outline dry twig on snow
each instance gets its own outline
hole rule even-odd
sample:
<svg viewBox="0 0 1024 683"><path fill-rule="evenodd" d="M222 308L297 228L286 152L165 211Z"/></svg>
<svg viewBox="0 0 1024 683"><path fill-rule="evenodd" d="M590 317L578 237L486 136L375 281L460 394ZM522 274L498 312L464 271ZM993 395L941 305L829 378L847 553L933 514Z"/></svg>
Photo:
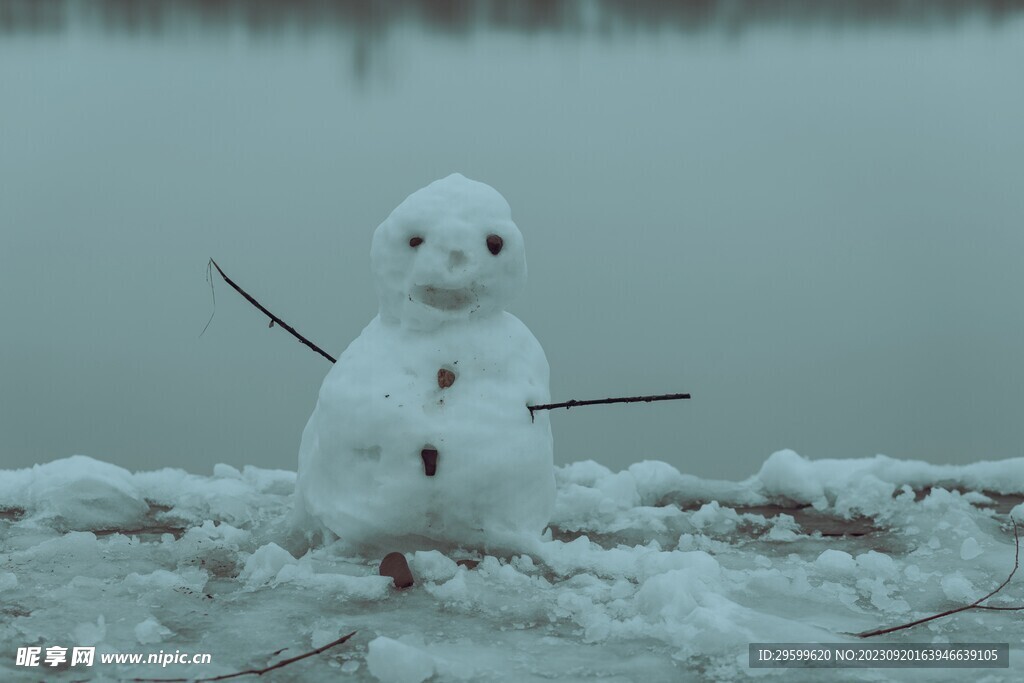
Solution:
<svg viewBox="0 0 1024 683"><path fill-rule="evenodd" d="M282 661L270 666L260 669L251 669L213 677L203 678L177 678L171 679L139 678L129 679L135 682L158 683L184 683L191 682L202 683L225 680L246 675L254 675L259 676L301 660L321 653L347 641L357 633L354 631L319 648Z"/></svg>
<svg viewBox="0 0 1024 683"><path fill-rule="evenodd" d="M224 281L271 320L270 326L279 325L302 343L333 363L337 360L325 352L318 346L299 333L285 322L272 313L226 275L216 262L211 258L208 263L208 270L211 264L215 268ZM532 422L535 410L548 410L563 407L567 409L576 406L617 403L647 402L686 399L691 399L690 394L686 393L645 396L608 398L589 400L573 400L557 403L527 406L530 412Z"/></svg>
<svg viewBox="0 0 1024 683"><path fill-rule="evenodd" d="M1000 592L1010 581L1019 567L1020 540L1016 521L1011 516L1010 520L1013 525L1015 542L1015 560L1013 568L1005 580L994 590L970 604L942 612L934 615L896 626L853 634L861 638L873 637L905 629L971 609L980 609L1010 611L1024 610L1024 606L1010 607L990 607L979 604Z"/></svg>

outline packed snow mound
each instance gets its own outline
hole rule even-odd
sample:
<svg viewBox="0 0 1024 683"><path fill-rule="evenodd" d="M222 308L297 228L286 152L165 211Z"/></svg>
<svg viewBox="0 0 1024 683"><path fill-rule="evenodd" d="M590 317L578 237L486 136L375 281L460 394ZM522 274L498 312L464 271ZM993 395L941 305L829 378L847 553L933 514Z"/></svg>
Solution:
<svg viewBox="0 0 1024 683"><path fill-rule="evenodd" d="M45 679L51 671L16 666L15 648L95 645L96 653L210 652L210 664L101 664L71 677L109 679L216 676L280 662L357 631L350 641L275 671L274 680L467 681L609 680L614 681L821 680L815 670L752 670L746 664L750 642L854 642L851 633L903 623L970 602L998 587L1013 566L1014 540L1007 513L1024 500L1022 459L949 467L880 458L814 461L786 452L769 457L758 474L743 482L715 482L684 475L663 462L640 462L619 473L591 461L556 468L557 499L549 532L523 552L494 554L474 545L406 553L417 584L401 592L376 570L382 556L356 554L342 541L310 546L289 524L295 477L289 473L218 465L210 477L173 470L133 473L82 456L0 474L0 639L10 652L0 657L0 680ZM1016 681L1022 676L1021 639L1013 612L971 611L892 634L884 642L1010 642L1012 668L985 670L985 681ZM837 680L947 681L948 670L843 670ZM1024 605L1024 588L1017 577L988 605ZM76 482L102 482L110 478L107 498L75 497Z"/></svg>
<svg viewBox="0 0 1024 683"><path fill-rule="evenodd" d="M148 506L133 480L131 473L120 467L81 455L75 455L68 458L8 473L0 482L0 498L7 506L21 508L31 512L38 520L45 520L60 528L75 530L127 527L140 522L148 510Z"/></svg>
<svg viewBox="0 0 1024 683"><path fill-rule="evenodd" d="M526 281L524 240L503 197L489 186L454 173L408 196L374 232L371 260L380 303L379 314L343 352L326 377L302 437L298 465L296 525L308 531L333 533L360 551L387 549L409 551L469 543L492 549L521 549L537 539L549 521L555 497L552 436L547 411L529 412L528 406L549 403L549 367L541 345L522 322L504 309Z"/></svg>
<svg viewBox="0 0 1024 683"><path fill-rule="evenodd" d="M983 461L965 465L937 465L920 461L898 460L881 455L863 459L837 459L809 460L790 450L783 450L772 454L763 465L756 478L764 495L788 498L793 501L818 506L832 503L852 487L860 494L867 493L868 489L892 491L901 486L909 486L917 488L940 485L978 491L985 490L1003 494L1024 492L1024 457L994 462Z"/></svg>

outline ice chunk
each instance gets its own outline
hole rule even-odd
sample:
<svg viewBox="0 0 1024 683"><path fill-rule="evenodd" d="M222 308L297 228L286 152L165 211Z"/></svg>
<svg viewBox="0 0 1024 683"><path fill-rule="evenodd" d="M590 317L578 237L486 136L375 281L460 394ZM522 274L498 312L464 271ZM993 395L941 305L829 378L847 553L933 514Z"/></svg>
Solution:
<svg viewBox="0 0 1024 683"><path fill-rule="evenodd" d="M451 579L457 572L459 568L455 561L436 550L434 551L418 551L414 553L411 564L414 575L422 580L439 582Z"/></svg>
<svg viewBox="0 0 1024 683"><path fill-rule="evenodd" d="M276 495L291 495L295 489L296 472L287 470L265 469L246 465L242 471L242 479L260 493Z"/></svg>
<svg viewBox="0 0 1024 683"><path fill-rule="evenodd" d="M768 495L785 497L798 502L813 503L824 499L825 493L824 488L814 467L809 461L791 450L783 450L774 453L766 460L757 476Z"/></svg>
<svg viewBox="0 0 1024 683"><path fill-rule="evenodd" d="M0 572L0 591L9 590L15 588L18 584L17 576L13 573L9 572Z"/></svg>
<svg viewBox="0 0 1024 683"><path fill-rule="evenodd" d="M665 495L676 490L681 486L683 478L680 472L670 464L659 461L644 460L629 466L628 471L635 483L635 488L640 499L639 504L647 506L657 505Z"/></svg>
<svg viewBox="0 0 1024 683"><path fill-rule="evenodd" d="M1012 520L1015 520L1018 525L1024 522L1024 503L1020 503L1013 508L1010 512L1009 515Z"/></svg>
<svg viewBox="0 0 1024 683"><path fill-rule="evenodd" d="M358 576L336 573L317 573L309 562L300 562L293 564L284 564L278 572L276 578L279 582L290 583L323 592L335 598L348 598L366 600L374 600L386 597L393 582L389 577L376 575Z"/></svg>
<svg viewBox="0 0 1024 683"><path fill-rule="evenodd" d="M175 572L159 569L147 574L141 574L133 572L127 575L124 580L124 585L135 592L144 593L154 591L179 591L183 590L195 593L201 592L209 579L209 574L204 570L193 567L185 567Z"/></svg>
<svg viewBox="0 0 1024 683"><path fill-rule="evenodd" d="M970 603L980 597L972 583L958 571L942 578L941 584L942 591L949 600L959 603Z"/></svg>
<svg viewBox="0 0 1024 683"><path fill-rule="evenodd" d="M857 563L851 555L844 551L832 549L825 549L814 562L815 567L820 571L825 574L833 576L854 576L857 571Z"/></svg>
<svg viewBox="0 0 1024 683"><path fill-rule="evenodd" d="M722 507L716 500L705 504L690 516L690 522L693 526L702 531L720 535L731 533L735 530L740 520L735 510L727 507Z"/></svg>
<svg viewBox="0 0 1024 683"><path fill-rule="evenodd" d="M106 638L107 632L107 628L104 615L100 614L95 622L87 622L78 624L70 631L76 645L89 646L93 646L101 642Z"/></svg>
<svg viewBox="0 0 1024 683"><path fill-rule="evenodd" d="M172 551L179 565L193 565L203 567L216 575L233 575L238 573L241 557L240 552L250 550L254 544L251 532L238 528L226 523L217 524L207 519L201 526L191 528L172 546Z"/></svg>
<svg viewBox="0 0 1024 683"><path fill-rule="evenodd" d="M970 560L975 558L982 554L982 551L978 542L974 537L968 537L962 542L960 550L960 556L962 560Z"/></svg>
<svg viewBox="0 0 1024 683"><path fill-rule="evenodd" d="M242 479L242 474L238 469L228 464L219 463L214 465L213 472L213 476L216 478L221 478Z"/></svg>
<svg viewBox="0 0 1024 683"><path fill-rule="evenodd" d="M163 625L155 618L151 616L136 625L133 630L137 640L142 644L150 644L162 642L168 636L173 635L172 631Z"/></svg>
<svg viewBox="0 0 1024 683"><path fill-rule="evenodd" d="M421 683L435 674L435 659L422 650L381 635L368 644L367 663L370 673L383 683Z"/></svg>
<svg viewBox="0 0 1024 683"><path fill-rule="evenodd" d="M11 497L22 504L26 510L41 519L51 520L54 525L64 529L81 530L112 529L137 525L149 509L133 480L132 474L123 468L82 455L75 455L70 457L35 466L19 479L24 480L24 489Z"/></svg>
<svg viewBox="0 0 1024 683"><path fill-rule="evenodd" d="M284 565L296 564L297 560L288 552L275 543L269 543L257 549L247 560L239 576L250 587L265 584L273 580Z"/></svg>
<svg viewBox="0 0 1024 683"><path fill-rule="evenodd" d="M467 584L465 570L455 574L451 579L437 586L428 586L427 589L434 597L446 603L468 603L472 595Z"/></svg>
<svg viewBox="0 0 1024 683"><path fill-rule="evenodd" d="M881 553L872 550L857 556L856 562L860 569L867 575L878 578L890 578L898 574L898 568L894 560L888 555Z"/></svg>

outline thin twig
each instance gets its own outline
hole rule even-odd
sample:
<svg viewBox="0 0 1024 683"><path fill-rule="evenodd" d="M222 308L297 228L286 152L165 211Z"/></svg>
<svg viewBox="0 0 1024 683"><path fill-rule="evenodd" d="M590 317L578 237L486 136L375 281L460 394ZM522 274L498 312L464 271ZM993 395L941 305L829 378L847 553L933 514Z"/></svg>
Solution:
<svg viewBox="0 0 1024 683"><path fill-rule="evenodd" d="M213 261L212 258L208 261L206 279L210 286L212 303L213 303L213 309L209 318L199 336L200 338L205 334L215 315L216 309L216 300L214 282L212 274L212 265Z"/></svg>
<svg viewBox="0 0 1024 683"><path fill-rule="evenodd" d="M319 648L282 661L262 669L253 669L207 678L180 678L170 679L138 678L130 679L135 682L158 683L185 683L191 681L201 683L225 680L245 675L255 675L260 676L270 671L278 669L301 660L321 653L347 641L357 633L355 631Z"/></svg>
<svg viewBox="0 0 1024 683"><path fill-rule="evenodd" d="M609 398L590 400L572 400L565 402L540 405L528 405L532 421L534 417L534 411L589 405L619 403L647 402L686 399L692 398L688 392L672 394L645 396ZM278 324L305 345L333 363L335 359L268 310L254 298L228 277L215 261L211 258L209 262L218 272L224 280L228 284L259 310L271 319L271 325Z"/></svg>
<svg viewBox="0 0 1024 683"><path fill-rule="evenodd" d="M611 398L588 400L571 400L559 403L528 406L532 420L534 411L539 410L546 410L560 408L569 408L577 406L602 404L621 403L646 402L687 399L691 398L690 393L677 393L671 394L646 396L624 397Z"/></svg>
<svg viewBox="0 0 1024 683"><path fill-rule="evenodd" d="M859 633L854 635L861 638L867 638L885 634L919 625L934 620L964 611L974 609L1006 610L1007 611L1024 609L1024 607L985 607L980 604L1002 590L1010 581L1019 567L1019 560L1020 540L1016 521L1011 516L1010 520L1013 524L1015 543L1015 560L1013 568L1005 580L995 589L983 597L970 604L953 609L908 623L892 627Z"/></svg>
<svg viewBox="0 0 1024 683"><path fill-rule="evenodd" d="M270 318L271 322L270 326L277 324L288 332L302 343L333 363L337 360L328 354L289 325L272 313L249 294L228 277L212 257L209 261L218 272L227 284L234 289L259 310Z"/></svg>

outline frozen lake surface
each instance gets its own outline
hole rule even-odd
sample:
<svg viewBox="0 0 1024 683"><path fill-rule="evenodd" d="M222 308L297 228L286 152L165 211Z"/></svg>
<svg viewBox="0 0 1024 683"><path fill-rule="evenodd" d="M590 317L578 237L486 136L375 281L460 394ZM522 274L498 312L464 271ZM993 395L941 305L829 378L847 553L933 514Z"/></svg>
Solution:
<svg viewBox="0 0 1024 683"><path fill-rule="evenodd" d="M83 452L135 470L171 466L208 474L211 463L294 469L298 441L328 366L226 289L218 290L215 320L200 339L213 307L204 272L211 255L252 295L332 355L341 353L378 309L368 256L374 229L406 194L454 170L492 185L507 198L526 242L530 282L509 310L527 325L548 354L554 400L692 391L695 401L620 412L593 409L552 417L558 465L592 458L618 471L640 459L659 459L703 477L740 479L778 448L838 458L879 454L953 464L1024 456L1024 300L1022 159L1024 155L1024 3L1000 0L607 2L243 0L160 0L101 2L0 0L0 289L8 334L0 335L4 374L0 397L0 467L15 468Z"/></svg>
<svg viewBox="0 0 1024 683"><path fill-rule="evenodd" d="M511 557L482 556L471 548L447 554L425 550L407 555L418 583L400 592L375 570L381 558L354 556L341 541L311 546L288 528L295 477L294 472L218 465L208 477L173 469L134 473L81 455L0 475L0 678L7 680L96 680L209 677L270 665L356 632L351 641L274 671L273 680L434 681L483 680L817 680L816 671L748 669L748 642L864 642L849 634L910 621L971 602L999 586L1013 567L1014 539L1008 516L1024 517L1024 459L947 467L885 458L813 461L784 450L769 457L756 475L742 482L712 481L682 474L665 463L645 461L615 473L591 461L557 468L558 500L550 534L529 553ZM1020 681L1022 640L1019 613L972 610L878 639L895 643L1009 642L1011 668L964 671L977 681ZM95 646L95 665L17 667L17 647ZM210 664L100 664L101 653L172 653L210 653ZM842 680L949 680L949 670L843 670ZM989 605L1023 605L1024 588L1017 576ZM473 570L454 564L463 558L481 561Z"/></svg>

